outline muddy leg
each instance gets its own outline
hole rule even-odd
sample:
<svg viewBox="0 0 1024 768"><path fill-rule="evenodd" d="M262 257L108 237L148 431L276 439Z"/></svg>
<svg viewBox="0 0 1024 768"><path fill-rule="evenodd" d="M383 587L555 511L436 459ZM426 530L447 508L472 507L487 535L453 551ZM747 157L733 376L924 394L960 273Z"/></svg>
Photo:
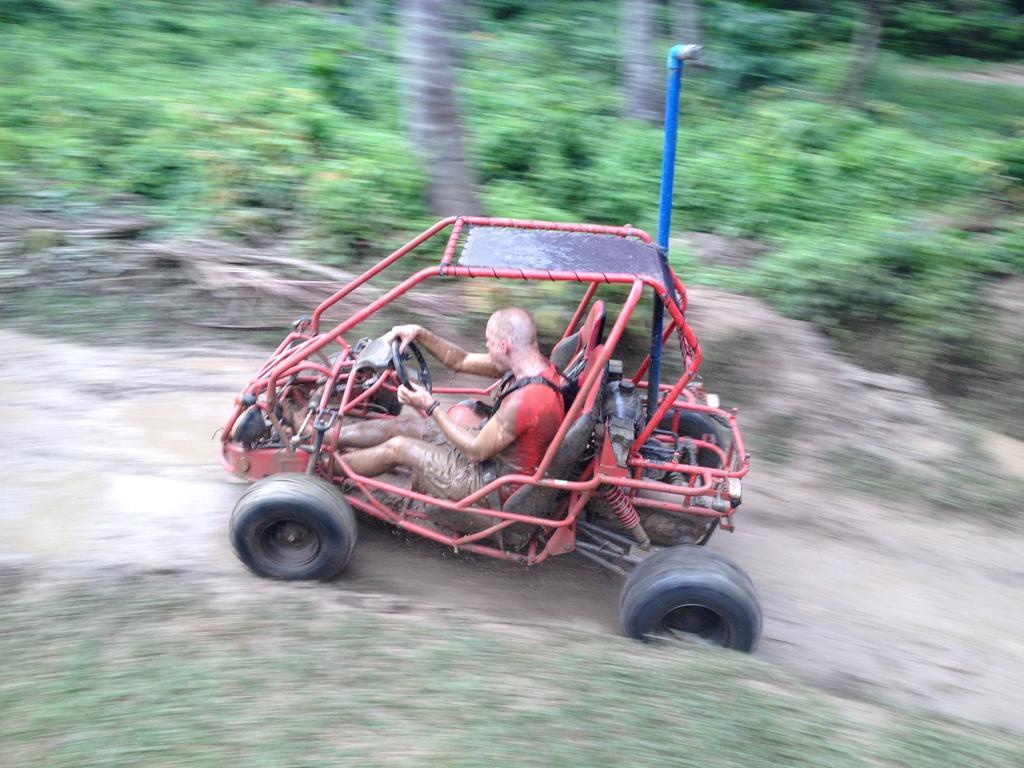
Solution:
<svg viewBox="0 0 1024 768"><path fill-rule="evenodd" d="M371 477L387 472L398 466L409 467L415 471L423 468L429 455L436 447L421 440L404 436L395 436L378 445L351 452L344 456L345 461L355 473Z"/></svg>
<svg viewBox="0 0 1024 768"><path fill-rule="evenodd" d="M401 436L415 438L422 438L425 420L418 418L397 418L393 419L370 420L345 426L340 431L338 443L339 448L345 447L358 448L368 448L381 445L386 441L392 438Z"/></svg>

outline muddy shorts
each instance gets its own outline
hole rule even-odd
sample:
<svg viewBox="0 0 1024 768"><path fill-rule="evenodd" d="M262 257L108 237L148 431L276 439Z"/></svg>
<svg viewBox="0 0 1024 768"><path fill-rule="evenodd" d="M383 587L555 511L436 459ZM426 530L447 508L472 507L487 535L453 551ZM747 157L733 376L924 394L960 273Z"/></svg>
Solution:
<svg viewBox="0 0 1024 768"><path fill-rule="evenodd" d="M448 442L442 432L433 421L427 421L424 426L422 438L425 444L422 448L424 455L423 467L413 471L413 489L419 492L451 500L459 500L482 488L486 484L483 466L469 461L464 455Z"/></svg>

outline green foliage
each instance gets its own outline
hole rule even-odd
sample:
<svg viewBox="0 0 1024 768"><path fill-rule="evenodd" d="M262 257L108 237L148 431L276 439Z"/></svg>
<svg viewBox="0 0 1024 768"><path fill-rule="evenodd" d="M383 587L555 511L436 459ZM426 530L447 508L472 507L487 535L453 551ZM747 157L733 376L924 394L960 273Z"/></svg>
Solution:
<svg viewBox="0 0 1024 768"><path fill-rule="evenodd" d="M1024 250L1020 249L1022 228L1014 229L995 237L979 239L957 230L933 232L912 225L881 232L859 243L837 243L825 251L815 237L797 239L763 260L755 272L744 278L751 289L767 294L789 315L816 323L854 350L863 345L891 344L889 352L895 369L926 376L932 384L945 391L963 394L968 375L988 364L987 317L981 309L980 292L987 278L1024 269ZM862 350L868 359L885 357L876 350Z"/></svg>
<svg viewBox="0 0 1024 768"><path fill-rule="evenodd" d="M374 52L364 45L355 29L349 26L335 30L331 38L332 48L313 51L309 57L309 69L318 85L318 89L328 103L353 116L371 120L378 117L378 109L375 103L378 93L382 92L374 63ZM385 103L389 103L391 99L385 99Z"/></svg>
<svg viewBox="0 0 1024 768"><path fill-rule="evenodd" d="M858 11L862 4L862 0L746 0L745 4L769 11L798 11L807 14L813 19L812 23L814 36L819 42L840 43L849 41L855 27Z"/></svg>
<svg viewBox="0 0 1024 768"><path fill-rule="evenodd" d="M893 0L884 4L884 30L881 43L884 48L913 56L958 56L979 59L1011 59L1019 57L1024 46L1024 4L1017 0ZM748 0L748 5L755 5L767 11L796 10L813 15L813 31L819 41L832 43L849 41L863 6L862 0Z"/></svg>
<svg viewBox="0 0 1024 768"><path fill-rule="evenodd" d="M337 35L324 35L324 21L317 11L256 3L182 4L150 0L138 3L93 2L66 6L61 24L36 16L4 32L5 55L0 63L0 158L30 179L43 179L92 197L124 192L139 196L179 223L225 225L230 233L245 235L238 223L270 217L318 221L331 246L346 255L355 236L364 244L392 238L395 231L420 224L402 218L422 216L422 178L411 162L394 119L396 98L374 99L380 72L351 26L339 26ZM238 215L247 210L276 213ZM375 120L371 129L362 120Z"/></svg>
<svg viewBox="0 0 1024 768"><path fill-rule="evenodd" d="M658 188L657 159L660 155L662 142L660 132L638 122L622 121L613 126L604 135L609 140L602 150L596 150L594 162L579 171L579 178L585 186L579 206L584 218L595 221L614 221L635 224L652 230L655 223L656 209L653 203L657 198Z"/></svg>
<svg viewBox="0 0 1024 768"><path fill-rule="evenodd" d="M486 200L492 203L491 211L498 214L538 215L610 221L652 222L651 202L657 195L657 165L660 155L660 133L652 127L620 120L617 95L597 73L585 71L552 74L546 68L557 63L524 55L536 40L525 35L508 34L499 40L483 42L474 53L481 66L471 67L463 84L469 97L473 147ZM566 34L561 24L552 24L549 31L558 39Z"/></svg>
<svg viewBox="0 0 1024 768"><path fill-rule="evenodd" d="M64 17L63 9L52 0L4 0L0 5L0 23L8 23L13 24L42 19L49 20L58 20Z"/></svg>
<svg viewBox="0 0 1024 768"><path fill-rule="evenodd" d="M884 45L892 49L914 55L948 56L955 55L986 59L1018 57L1024 48L1024 16L1007 0L914 0L910 2L892 3L886 17Z"/></svg>
<svg viewBox="0 0 1024 768"><path fill-rule="evenodd" d="M322 161L303 191L302 206L312 217L316 228L343 253L364 250L371 245L370 236L376 235L384 246L401 244L410 228L425 228L430 217L422 203L423 182L402 140L368 131L350 136L346 146L337 159Z"/></svg>
<svg viewBox="0 0 1024 768"><path fill-rule="evenodd" d="M700 123L686 136L680 168L683 189L675 202L686 226L740 236L778 238L809 235L819 238L848 239L855 228L873 230L888 223L895 205L909 211L978 191L987 182L986 165L975 162L969 151L924 143L900 129L877 124L859 113L815 102L767 101L750 111L743 121Z"/></svg>
<svg viewBox="0 0 1024 768"><path fill-rule="evenodd" d="M712 69L688 73L684 89L674 226L763 239L774 249L745 274L690 269L690 275L760 293L791 314L814 321L854 349L877 328L896 346L891 357L905 369L954 379L965 365L984 365L984 287L995 276L1022 271L1022 226L1010 223L981 238L959 223L979 200L998 199L1013 222L1022 204L1024 88L965 82L887 54L868 84L863 112L833 106L828 98L847 66L856 3L795 0L786 3L710 0L702 4ZM401 77L393 25L370 40L342 7L246 2L11 0L0 6L0 197L40 183L58 192L96 198L130 192L179 229L212 228L239 238L296 229L320 253L339 261L376 256L429 224L424 175L401 128ZM494 0L462 25L460 86L468 153L480 180L485 214L655 226L661 151L660 128L622 118L618 7L592 0L535 4ZM1010 44L1002 22L1015 23L1008 4L991 0L947 0L939 4L894 4L887 41L903 50L922 53L939 38L993 52ZM652 61L662 61L666 40L652 45ZM949 323L947 308L960 307L962 321Z"/></svg>
<svg viewBox="0 0 1024 768"><path fill-rule="evenodd" d="M957 79L955 70L950 71L937 67L909 66L896 57L884 57L882 65L873 74L868 91L870 108L876 120L902 128L915 137L938 143L953 143L961 137L968 148L980 143L981 154L987 153L984 144L987 133L1010 135L1024 125L1024 89L1019 86L968 82Z"/></svg>
<svg viewBox="0 0 1024 768"><path fill-rule="evenodd" d="M753 8L746 4L724 0L716 0L708 5L707 12L702 16L708 39L714 41L713 49L708 53L708 59L714 66L714 75L722 92L741 91L781 82L792 81L808 74L807 70L794 54L801 49L809 47L816 41L812 14L795 11L775 11Z"/></svg>
<svg viewBox="0 0 1024 768"><path fill-rule="evenodd" d="M489 16L498 21L510 20L525 13L529 8L529 3L524 0L481 0L480 4L489 15Z"/></svg>
<svg viewBox="0 0 1024 768"><path fill-rule="evenodd" d="M165 201L184 197L189 193L188 182L193 176L193 168L186 149L175 146L168 136L155 132L144 140L130 145L120 152L116 162L124 169L121 177L128 191L153 201Z"/></svg>
<svg viewBox="0 0 1024 768"><path fill-rule="evenodd" d="M1005 172L1017 185L1024 186L1024 134L1007 143L1001 149L999 157L1001 161L1005 164Z"/></svg>

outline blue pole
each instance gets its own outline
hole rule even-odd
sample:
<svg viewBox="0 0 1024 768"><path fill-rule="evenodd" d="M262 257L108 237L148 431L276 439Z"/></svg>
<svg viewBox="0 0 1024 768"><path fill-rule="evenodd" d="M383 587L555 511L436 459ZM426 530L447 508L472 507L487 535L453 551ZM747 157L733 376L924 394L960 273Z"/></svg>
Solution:
<svg viewBox="0 0 1024 768"><path fill-rule="evenodd" d="M673 196L679 108L683 62L678 56L686 46L677 45L670 50L667 59L668 74L667 79L664 126L664 139L657 241L663 259L667 260L667 255L671 217L671 208Z"/></svg>
<svg viewBox="0 0 1024 768"><path fill-rule="evenodd" d="M666 91L663 156L659 208L657 243L665 284L671 300L675 301L674 286L669 278L668 263L668 253L673 194L679 107L682 73L685 60L699 58L701 46L691 45L676 45L670 49L667 59L668 73ZM652 317L651 358L648 389L648 420L652 417L658 406L659 395L664 307L656 295Z"/></svg>

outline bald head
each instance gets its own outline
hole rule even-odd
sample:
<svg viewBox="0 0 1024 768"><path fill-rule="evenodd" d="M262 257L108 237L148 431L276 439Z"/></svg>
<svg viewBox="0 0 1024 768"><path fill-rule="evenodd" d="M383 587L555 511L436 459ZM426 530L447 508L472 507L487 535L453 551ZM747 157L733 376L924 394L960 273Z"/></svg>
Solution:
<svg viewBox="0 0 1024 768"><path fill-rule="evenodd" d="M512 347L519 350L537 349L537 330L535 322L528 312L520 308L505 308L497 311L490 318L488 324L494 332L503 338L507 339Z"/></svg>
<svg viewBox="0 0 1024 768"><path fill-rule="evenodd" d="M499 371L514 370L517 376L524 366L535 368L547 364L538 349L536 324L528 312L520 308L506 308L497 311L490 317L486 328L487 346L492 361Z"/></svg>

